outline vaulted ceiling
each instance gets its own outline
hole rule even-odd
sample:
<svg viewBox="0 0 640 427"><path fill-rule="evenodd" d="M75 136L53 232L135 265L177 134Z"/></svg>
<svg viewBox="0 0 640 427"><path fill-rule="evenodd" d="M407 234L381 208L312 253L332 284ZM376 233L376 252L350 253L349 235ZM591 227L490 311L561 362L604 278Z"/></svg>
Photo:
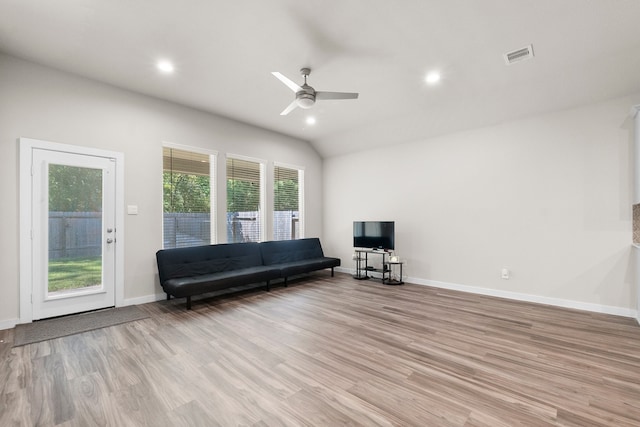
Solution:
<svg viewBox="0 0 640 427"><path fill-rule="evenodd" d="M324 158L382 145L416 140L629 94L640 90L640 2L628 0L243 0L111 0L1 0L0 5L0 51L137 92L176 102L309 141ZM319 101L309 110L296 109L286 117L279 114L293 99L294 93L270 74L275 70L302 84L301 67L312 68L308 83L317 90L359 92L359 100ZM532 44L535 57L507 66L502 54ZM155 63L161 59L171 60L176 70L170 74L159 73ZM435 86L425 83L425 74L437 70L442 78ZM308 115L316 118L314 126L306 123Z"/></svg>

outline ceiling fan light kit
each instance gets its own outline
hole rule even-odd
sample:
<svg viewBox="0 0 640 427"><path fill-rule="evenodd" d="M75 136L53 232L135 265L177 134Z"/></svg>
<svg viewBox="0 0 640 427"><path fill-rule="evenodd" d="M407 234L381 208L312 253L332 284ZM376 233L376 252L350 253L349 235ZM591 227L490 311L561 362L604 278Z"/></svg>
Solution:
<svg viewBox="0 0 640 427"><path fill-rule="evenodd" d="M299 71L304 78L304 82L302 86L300 86L279 72L272 72L272 74L282 82L294 92L295 92L295 100L280 113L282 115L286 115L297 107L304 109L309 109L314 105L316 100L339 99L358 99L358 93L336 92L316 92L313 87L312 87L307 84L307 78L310 74L311 70L310 68L303 68Z"/></svg>
<svg viewBox="0 0 640 427"><path fill-rule="evenodd" d="M312 107L315 103L315 95L313 94L303 93L299 96L297 96L296 101L297 106L304 109L308 109Z"/></svg>

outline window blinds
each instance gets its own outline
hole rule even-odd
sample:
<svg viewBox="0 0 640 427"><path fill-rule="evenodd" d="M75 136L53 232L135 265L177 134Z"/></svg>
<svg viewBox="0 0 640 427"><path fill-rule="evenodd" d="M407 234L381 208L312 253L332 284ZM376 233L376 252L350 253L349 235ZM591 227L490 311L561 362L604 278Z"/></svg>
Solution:
<svg viewBox="0 0 640 427"><path fill-rule="evenodd" d="M279 166L275 166L274 171L274 211L297 211L298 209L299 197L298 180L299 170Z"/></svg>
<svg viewBox="0 0 640 427"><path fill-rule="evenodd" d="M226 166L227 172L227 212L254 212L258 211L260 206L261 178L261 167L260 163L250 161L241 159L228 158Z"/></svg>
<svg viewBox="0 0 640 427"><path fill-rule="evenodd" d="M300 223L299 201L300 197L300 187L299 189L300 174L299 170L276 165L274 168L274 179L273 183L274 195L273 230L273 236L274 240L287 240L301 238L299 227Z"/></svg>
<svg viewBox="0 0 640 427"><path fill-rule="evenodd" d="M206 154L165 147L163 148L163 248L170 248L203 245L212 243L214 239L215 227L211 227L213 206L211 183L211 159L216 157Z"/></svg>
<svg viewBox="0 0 640 427"><path fill-rule="evenodd" d="M210 170L210 155L163 147L163 170L171 172L209 176Z"/></svg>

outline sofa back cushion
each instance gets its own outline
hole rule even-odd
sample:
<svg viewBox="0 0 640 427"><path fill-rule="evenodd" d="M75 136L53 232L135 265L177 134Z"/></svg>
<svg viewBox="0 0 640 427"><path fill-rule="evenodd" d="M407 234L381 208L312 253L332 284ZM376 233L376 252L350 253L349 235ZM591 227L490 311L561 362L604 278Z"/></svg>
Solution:
<svg viewBox="0 0 640 427"><path fill-rule="evenodd" d="M248 267L262 266L262 258L259 243L248 242L250 243L234 243L159 250L156 255L161 284L167 280L176 278L189 277L219 272L236 270Z"/></svg>
<svg viewBox="0 0 640 427"><path fill-rule="evenodd" d="M262 258L265 265L271 265L305 260L324 257L323 251L320 242L319 238L309 238L305 239L261 242L260 246L262 253Z"/></svg>

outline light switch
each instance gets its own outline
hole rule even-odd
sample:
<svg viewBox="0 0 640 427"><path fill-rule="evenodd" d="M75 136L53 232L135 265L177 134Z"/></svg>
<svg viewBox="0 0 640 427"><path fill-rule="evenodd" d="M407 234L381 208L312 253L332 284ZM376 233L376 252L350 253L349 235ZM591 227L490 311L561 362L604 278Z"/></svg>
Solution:
<svg viewBox="0 0 640 427"><path fill-rule="evenodd" d="M138 213L138 206L136 205L128 205L127 208L127 214L130 215L137 215Z"/></svg>

